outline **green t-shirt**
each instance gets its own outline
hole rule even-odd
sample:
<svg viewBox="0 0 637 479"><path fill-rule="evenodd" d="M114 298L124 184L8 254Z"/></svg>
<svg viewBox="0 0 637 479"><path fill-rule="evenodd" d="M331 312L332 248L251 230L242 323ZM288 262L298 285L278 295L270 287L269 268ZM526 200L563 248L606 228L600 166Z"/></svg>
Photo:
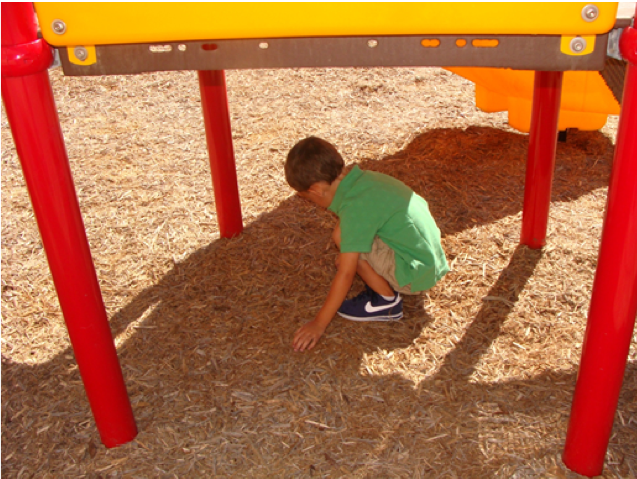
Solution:
<svg viewBox="0 0 637 479"><path fill-rule="evenodd" d="M427 202L402 182L392 177L376 172L364 171L356 165L342 180L328 209L339 216L341 229L341 252L352 252L365 253L370 252L376 235L395 251L395 275L400 287L410 284L412 293L432 288L449 270L440 239L440 231L430 213Z"/></svg>

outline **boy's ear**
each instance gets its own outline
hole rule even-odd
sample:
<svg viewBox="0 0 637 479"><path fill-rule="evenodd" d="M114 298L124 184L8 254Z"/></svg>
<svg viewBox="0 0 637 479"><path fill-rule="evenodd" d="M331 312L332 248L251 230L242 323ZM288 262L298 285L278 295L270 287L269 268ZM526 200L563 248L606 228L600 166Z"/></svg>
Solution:
<svg viewBox="0 0 637 479"><path fill-rule="evenodd" d="M330 186L326 181L314 182L306 192L312 194L321 198L324 198Z"/></svg>
<svg viewBox="0 0 637 479"><path fill-rule="evenodd" d="M316 196L323 197L324 195L324 190L321 184L322 183L317 182L317 183L312 184L306 193L312 194Z"/></svg>
<svg viewBox="0 0 637 479"><path fill-rule="evenodd" d="M307 200L310 200L310 196L308 191L298 191L297 194L301 197Z"/></svg>

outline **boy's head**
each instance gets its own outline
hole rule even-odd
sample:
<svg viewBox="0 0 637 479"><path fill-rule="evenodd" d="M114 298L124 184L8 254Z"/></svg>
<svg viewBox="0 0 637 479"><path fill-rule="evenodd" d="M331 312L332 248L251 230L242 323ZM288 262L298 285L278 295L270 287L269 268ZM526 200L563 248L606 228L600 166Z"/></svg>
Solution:
<svg viewBox="0 0 637 479"><path fill-rule="evenodd" d="M288 184L298 192L307 192L313 184L325 182L329 185L335 181L341 173L344 167L344 162L342 157L333 145L326 141L316 137L308 137L298 142L289 152L285 164L285 174Z"/></svg>

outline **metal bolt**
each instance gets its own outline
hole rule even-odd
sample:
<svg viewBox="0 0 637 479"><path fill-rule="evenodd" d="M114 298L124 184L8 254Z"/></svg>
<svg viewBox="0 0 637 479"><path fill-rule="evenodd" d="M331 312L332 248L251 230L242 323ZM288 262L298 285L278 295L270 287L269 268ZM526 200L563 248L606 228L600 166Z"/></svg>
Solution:
<svg viewBox="0 0 637 479"><path fill-rule="evenodd" d="M599 10L597 6L592 4L584 7L582 11L582 17L585 21L590 22L596 20L599 14Z"/></svg>
<svg viewBox="0 0 637 479"><path fill-rule="evenodd" d="M88 52L86 48L82 46L79 46L74 48L74 53L76 58L81 61L85 61L88 57Z"/></svg>
<svg viewBox="0 0 637 479"><path fill-rule="evenodd" d="M374 39L370 40L368 40L367 44L369 48L374 48L378 46L378 41Z"/></svg>
<svg viewBox="0 0 637 479"><path fill-rule="evenodd" d="M580 53L585 50L587 45L586 41L582 38L581 37L577 37L573 39L572 39L570 43L570 48L572 52L576 53Z"/></svg>
<svg viewBox="0 0 637 479"><path fill-rule="evenodd" d="M181 44L178 46L178 50L184 52L182 51L186 51L187 47L185 44Z"/></svg>
<svg viewBox="0 0 637 479"><path fill-rule="evenodd" d="M61 20L54 20L52 23L52 29L56 34L61 35L65 33L66 31L66 24Z"/></svg>
<svg viewBox="0 0 637 479"><path fill-rule="evenodd" d="M266 42L263 42L259 43L259 48L261 49L265 49L269 48L269 44Z"/></svg>

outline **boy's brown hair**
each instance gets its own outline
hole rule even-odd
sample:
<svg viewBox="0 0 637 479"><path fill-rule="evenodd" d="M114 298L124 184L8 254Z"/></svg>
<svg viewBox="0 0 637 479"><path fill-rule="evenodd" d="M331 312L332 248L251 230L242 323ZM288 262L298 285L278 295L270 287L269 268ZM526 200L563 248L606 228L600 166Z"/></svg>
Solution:
<svg viewBox="0 0 637 479"><path fill-rule="evenodd" d="M344 166L343 158L332 144L322 139L315 137L308 137L298 142L289 152L284 166L287 183L298 192L306 192L314 183L325 181L330 185L341 173Z"/></svg>

